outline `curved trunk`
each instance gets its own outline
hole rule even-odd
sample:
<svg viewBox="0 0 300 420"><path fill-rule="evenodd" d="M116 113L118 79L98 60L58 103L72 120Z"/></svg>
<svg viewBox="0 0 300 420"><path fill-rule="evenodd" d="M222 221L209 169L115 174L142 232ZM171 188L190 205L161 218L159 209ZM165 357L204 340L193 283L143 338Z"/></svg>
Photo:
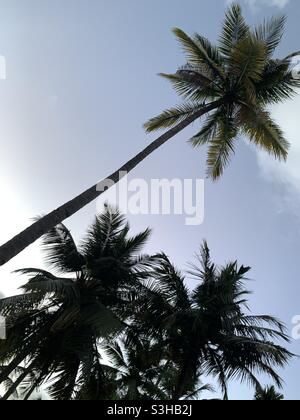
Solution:
<svg viewBox="0 0 300 420"><path fill-rule="evenodd" d="M127 174L137 166L151 154L160 147L200 117L217 108L222 104L221 99L205 106L199 111L168 131L153 142L141 152L115 172L99 183L93 186L81 194L37 221L5 244L0 247L0 266L2 266L54 227L77 212L102 194L107 188L107 180L112 181L114 184L120 182L120 173Z"/></svg>

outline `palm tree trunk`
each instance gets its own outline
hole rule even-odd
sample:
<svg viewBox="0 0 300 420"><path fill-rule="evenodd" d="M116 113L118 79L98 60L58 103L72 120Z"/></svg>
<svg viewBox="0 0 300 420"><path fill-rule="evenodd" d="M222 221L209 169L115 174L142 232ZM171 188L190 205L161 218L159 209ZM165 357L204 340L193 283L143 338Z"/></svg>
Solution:
<svg viewBox="0 0 300 420"><path fill-rule="evenodd" d="M169 140L188 126L197 119L220 106L223 102L219 100L211 103L205 106L200 110L176 126L165 133L153 142L141 152L115 172L107 178L99 183L93 186L81 194L37 221L5 244L0 247L0 266L2 266L54 227L74 214L101 195L105 191L101 191L101 186L107 187L107 180L110 180L117 184L120 180L120 173L127 174L137 166L151 154Z"/></svg>

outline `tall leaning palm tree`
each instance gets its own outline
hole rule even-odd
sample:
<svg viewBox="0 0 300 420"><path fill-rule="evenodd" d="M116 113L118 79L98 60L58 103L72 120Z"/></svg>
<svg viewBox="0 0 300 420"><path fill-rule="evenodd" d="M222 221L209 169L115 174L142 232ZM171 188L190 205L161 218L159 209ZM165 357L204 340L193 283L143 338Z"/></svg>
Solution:
<svg viewBox="0 0 300 420"><path fill-rule="evenodd" d="M0 248L0 265L4 264L59 223L71 216L102 194L107 186L108 179L114 183L119 182L121 174L128 173L152 153L192 123L202 117L206 117L201 130L191 140L193 147L208 145L207 174L214 180L220 177L234 152L238 137L243 133L257 146L265 150L279 159L286 159L289 145L281 130L272 119L266 106L291 98L300 84L299 79L295 79L291 66L293 57L298 53L291 54L282 59L274 58L274 53L281 40L284 31L285 17L274 18L253 30L247 25L239 5L233 4L227 12L218 45L211 44L209 40L198 34L191 37L178 28L173 30L187 56L187 63L174 74L161 74L170 81L183 100L183 104L165 111L145 124L146 131L151 132L161 129L169 129L167 131L105 180L93 186L78 196L47 215L19 234Z"/></svg>

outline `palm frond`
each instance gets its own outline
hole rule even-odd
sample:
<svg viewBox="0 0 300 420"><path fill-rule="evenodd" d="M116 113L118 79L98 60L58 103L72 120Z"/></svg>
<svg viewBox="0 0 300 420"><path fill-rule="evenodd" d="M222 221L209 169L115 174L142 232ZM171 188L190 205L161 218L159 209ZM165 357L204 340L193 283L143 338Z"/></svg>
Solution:
<svg viewBox="0 0 300 420"><path fill-rule="evenodd" d="M201 130L195 136L194 135L190 141L193 147L198 147L206 144L212 141L213 139L216 135L218 129L219 119L221 115L220 111L217 111L208 116Z"/></svg>
<svg viewBox="0 0 300 420"><path fill-rule="evenodd" d="M86 260L91 260L99 258L108 254L109 252L110 246L118 236L122 234L124 228L127 228L125 219L118 209L106 205L104 212L96 217L95 221L89 229L85 239L81 244L80 249Z"/></svg>
<svg viewBox="0 0 300 420"><path fill-rule="evenodd" d="M285 27L286 20L286 16L280 16L270 19L272 20L265 21L259 26L255 30L255 37L259 40L264 42L267 46L268 55L271 56L275 50L278 46L282 39Z"/></svg>
<svg viewBox="0 0 300 420"><path fill-rule="evenodd" d="M276 158L280 160L287 160L288 152L290 146L288 141L285 139L284 134L278 125L271 119L270 114L262 109L257 107L254 110L250 105L242 108L240 115L241 125L242 123L242 129L249 138L254 143L262 149L273 155Z"/></svg>
<svg viewBox="0 0 300 420"><path fill-rule="evenodd" d="M157 266L154 275L157 280L162 294L164 295L166 300L171 303L177 308L182 310L190 307L189 291L185 284L183 275L174 266L166 255L162 253L160 260L160 262Z"/></svg>
<svg viewBox="0 0 300 420"><path fill-rule="evenodd" d="M102 348L105 354L109 361L112 365L114 367L120 371L126 372L128 368L126 360L127 357L126 352L126 347L122 349L119 343L117 342L116 342L112 344L108 344Z"/></svg>
<svg viewBox="0 0 300 420"><path fill-rule="evenodd" d="M203 101L208 99L213 100L218 96L220 92L220 88L218 84L214 81L210 71L204 65L200 68L199 66L195 66L188 64L181 68L174 74L169 74L161 73L160 76L169 81L172 85L175 91L186 100L199 101Z"/></svg>
<svg viewBox="0 0 300 420"><path fill-rule="evenodd" d="M263 105L275 104L293 98L297 92L296 89L300 87L300 80L295 78L289 64L285 61L281 60L270 60L266 66L261 79L256 85L256 93L258 101Z"/></svg>
<svg viewBox="0 0 300 420"><path fill-rule="evenodd" d="M44 293L30 293L18 295L6 298L0 300L0 313L5 316L11 313L18 311L19 314L28 311L32 310L40 305L44 300Z"/></svg>
<svg viewBox="0 0 300 420"><path fill-rule="evenodd" d="M240 5L234 3L228 10L226 14L221 36L219 41L220 45L220 50L227 60L229 57L230 59L233 48L241 41L245 39L248 35L250 30L244 19Z"/></svg>
<svg viewBox="0 0 300 420"><path fill-rule="evenodd" d="M220 77L222 80L224 77L224 72L221 66L221 60L217 48L213 47L211 43L207 39L203 37L198 34L195 35L193 39L188 36L185 32L178 28L174 28L173 31L175 35L179 41L187 55L188 62L192 64L200 67L204 65L205 67L210 69L213 77Z"/></svg>
<svg viewBox="0 0 300 420"><path fill-rule="evenodd" d="M45 261L49 266L62 272L76 272L81 270L84 263L84 259L78 250L74 240L70 232L64 224L60 224L45 234L42 240L43 251L45 252Z"/></svg>
<svg viewBox="0 0 300 420"><path fill-rule="evenodd" d="M150 237L152 232L150 229L146 229L146 230L132 237L128 238L121 238L120 242L119 240L115 241L115 251L119 258L123 258L134 257L141 252L143 248L146 244L148 241Z"/></svg>
<svg viewBox="0 0 300 420"><path fill-rule="evenodd" d="M265 43L252 37L248 36L248 37L238 42L233 49L231 53L229 67L230 74L234 75L240 84L241 83L247 81L257 82L261 80L267 61L267 49Z"/></svg>
<svg viewBox="0 0 300 420"><path fill-rule="evenodd" d="M200 103L189 102L191 103L185 103L176 107L166 110L156 117L153 118L144 124L144 127L148 133L159 130L173 127L179 123L185 120L194 115L204 107L204 104Z"/></svg>
<svg viewBox="0 0 300 420"><path fill-rule="evenodd" d="M52 398L59 401L66 401L71 400L73 395L76 388L76 382L79 374L80 364L79 360L73 359L69 359L69 360L61 364L59 373L54 381L53 385L50 387L49 392Z"/></svg>
<svg viewBox="0 0 300 420"><path fill-rule="evenodd" d="M263 389L261 386L256 388L255 400L260 401L271 401L271 400L275 401L279 401L284 400L284 395L280 393L276 392L276 390L274 386L267 387Z"/></svg>
<svg viewBox="0 0 300 420"><path fill-rule="evenodd" d="M43 274L38 274L33 277L25 284L21 288L27 293L37 293L42 294L45 296L52 295L60 299L65 299L68 301L75 301L79 299L80 293L78 288L76 284L72 279L47 277ZM19 270L20 272L25 270Z"/></svg>
<svg viewBox="0 0 300 420"><path fill-rule="evenodd" d="M219 125L217 134L215 138L210 142L208 151L207 162L207 175L213 180L217 180L223 173L225 169L228 165L235 150L235 143L236 137L238 133L238 129L234 122L230 121L223 121Z"/></svg>
<svg viewBox="0 0 300 420"><path fill-rule="evenodd" d="M214 393L215 391L214 387L213 386L209 384L204 384L206 385L203 385L188 395L183 398L185 400L199 400L199 395L204 392L206 391Z"/></svg>
<svg viewBox="0 0 300 420"><path fill-rule="evenodd" d="M276 329L283 334L287 333L286 332L286 326L278 319L272 316L268 315L261 315L257 316L251 315L244 315L243 318L243 323L247 325L251 325L260 326L264 324L264 323L269 325Z"/></svg>

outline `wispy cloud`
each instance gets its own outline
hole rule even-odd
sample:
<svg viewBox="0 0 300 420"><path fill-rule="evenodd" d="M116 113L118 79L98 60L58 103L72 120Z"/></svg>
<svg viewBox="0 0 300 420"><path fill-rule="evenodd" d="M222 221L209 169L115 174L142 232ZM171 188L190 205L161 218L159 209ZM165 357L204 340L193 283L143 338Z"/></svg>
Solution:
<svg viewBox="0 0 300 420"><path fill-rule="evenodd" d="M257 11L260 7L265 6L272 7L276 7L281 9L285 7L290 1L291 0L242 0L249 6L250 6L253 11ZM230 4L234 2L234 0L226 0L226 4Z"/></svg>
<svg viewBox="0 0 300 420"><path fill-rule="evenodd" d="M291 142L291 148L287 162L278 162L271 157L264 153L258 151L258 161L261 172L265 179L278 186L280 190L281 210L287 210L291 212L299 214L300 206L300 124L299 117L300 95L293 100L284 104L275 106L272 110L272 114L276 120L284 130L286 137Z"/></svg>
<svg viewBox="0 0 300 420"><path fill-rule="evenodd" d="M245 0L247 4L249 4L251 7L256 8L263 5L271 7L276 7L283 8L288 4L290 0Z"/></svg>

